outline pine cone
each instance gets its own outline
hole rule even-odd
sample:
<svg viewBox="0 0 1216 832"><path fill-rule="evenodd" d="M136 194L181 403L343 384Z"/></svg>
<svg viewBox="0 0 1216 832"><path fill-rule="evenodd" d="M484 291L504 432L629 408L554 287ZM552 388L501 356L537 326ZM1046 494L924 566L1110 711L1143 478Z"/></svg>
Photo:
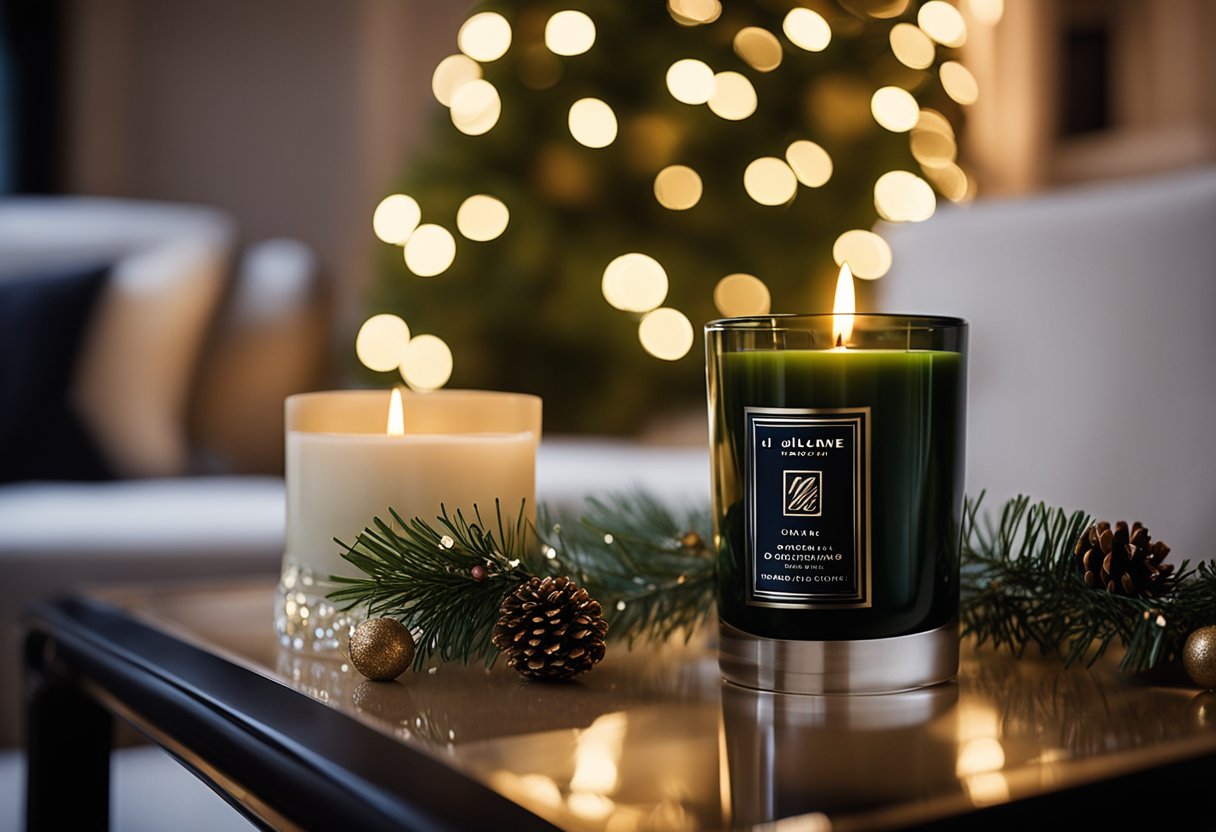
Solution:
<svg viewBox="0 0 1216 832"><path fill-rule="evenodd" d="M590 669L605 656L604 637L607 631L600 604L567 576L542 578L534 577L519 586L503 600L493 635L493 644L507 659L507 664L524 676L536 679L565 679Z"/></svg>
<svg viewBox="0 0 1216 832"><path fill-rule="evenodd" d="M1092 525L1080 536L1074 551L1077 565L1087 585L1093 588L1104 588L1111 593L1133 597L1153 598L1169 591L1167 578L1173 571L1174 565L1162 563L1171 549L1161 541L1151 541L1147 528L1137 522L1129 528L1126 522L1120 521L1112 528L1108 522L1099 522Z"/></svg>

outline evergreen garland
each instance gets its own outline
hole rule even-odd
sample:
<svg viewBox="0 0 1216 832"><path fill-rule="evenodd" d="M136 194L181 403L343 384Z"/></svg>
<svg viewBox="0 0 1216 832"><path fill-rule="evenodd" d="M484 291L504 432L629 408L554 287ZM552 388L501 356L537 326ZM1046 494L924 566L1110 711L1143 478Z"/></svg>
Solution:
<svg viewBox="0 0 1216 832"><path fill-rule="evenodd" d="M570 576L600 602L609 625L609 640L629 645L660 642L681 634L687 639L714 611L716 562L710 547L709 513L705 509L676 512L642 491L590 500L581 517L557 515L542 507L535 530L529 527L523 505L510 523L497 503L492 524L474 506L471 518L443 509L434 523L417 517L407 521L390 509L391 522L378 518L350 545L336 541L364 577L332 577L341 587L328 597L347 608L366 607L369 616L392 616L422 634L415 659L416 670L437 660L483 661L490 666L498 655L490 640L503 598L531 576ZM1198 627L1216 623L1216 568L1206 561L1193 568L1184 560L1162 596L1151 599L1120 596L1086 586L1074 564L1073 547L1090 520L1084 512L1067 512L1020 496L1005 503L996 517L980 515L982 497L965 502L961 549L961 614L963 634L1021 656L1032 644L1044 653L1056 653L1067 663L1094 662L1116 643L1125 648L1120 669L1141 672L1178 659L1188 634Z"/></svg>
<svg viewBox="0 0 1216 832"><path fill-rule="evenodd" d="M1216 570L1209 561L1192 568L1186 560L1169 578L1163 595L1151 599L1118 595L1086 586L1073 558L1074 546L1090 521L1083 511L1069 513L1020 496L1004 504L995 523L991 516L979 517L983 496L964 505L961 600L962 633L1020 655L1033 644L1042 652L1058 654L1068 665L1080 661L1091 665L1116 643L1125 648L1119 669L1136 673L1179 659L1186 637L1199 626L1216 623Z"/></svg>

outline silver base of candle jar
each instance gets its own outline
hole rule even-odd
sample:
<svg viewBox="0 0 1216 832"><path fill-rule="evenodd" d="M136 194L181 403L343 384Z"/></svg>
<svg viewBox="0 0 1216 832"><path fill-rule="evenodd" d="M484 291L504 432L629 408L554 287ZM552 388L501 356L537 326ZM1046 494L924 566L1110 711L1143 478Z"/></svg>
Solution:
<svg viewBox="0 0 1216 832"><path fill-rule="evenodd" d="M810 641L773 639L752 635L721 621L720 629L719 665L723 678L736 684L759 690L808 694L869 694L890 693L926 687L953 679L957 675L959 663L959 635L957 621L926 632L882 639L829 641Z"/></svg>

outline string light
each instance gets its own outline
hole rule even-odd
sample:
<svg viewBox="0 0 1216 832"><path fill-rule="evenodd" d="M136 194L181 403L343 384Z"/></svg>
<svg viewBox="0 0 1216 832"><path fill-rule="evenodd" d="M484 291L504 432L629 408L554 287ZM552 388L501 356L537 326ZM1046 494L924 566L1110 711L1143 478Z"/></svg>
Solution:
<svg viewBox="0 0 1216 832"><path fill-rule="evenodd" d="M456 220L457 228L464 237L474 241L483 242L495 239L505 231L509 221L509 212L505 204L495 197L483 194L479 194L470 197L463 202L458 210Z"/></svg>
<svg viewBox="0 0 1216 832"><path fill-rule="evenodd" d="M910 172L897 170L883 174L877 181L874 188L874 196L875 206L880 216L892 222L919 222L929 219L936 210L936 199L932 187L921 178Z"/></svg>
<svg viewBox="0 0 1216 832"><path fill-rule="evenodd" d="M450 379L453 368L453 359L451 351L447 344L437 336L426 334L413 337L403 350L398 370L402 378L410 388L419 391L428 391L443 387Z"/></svg>
<svg viewBox="0 0 1216 832"><path fill-rule="evenodd" d="M469 57L481 63L493 62L503 56L511 45L512 35L510 24L503 16L495 12L482 12L469 17L458 31L457 40L459 50Z"/></svg>
<svg viewBox="0 0 1216 832"><path fill-rule="evenodd" d="M550 17L546 24L544 35L546 47L555 54L563 56L576 56L587 52L595 42L596 30L593 20L583 12L575 10L564 10L556 13Z"/></svg>
<svg viewBox="0 0 1216 832"><path fill-rule="evenodd" d="M805 50L815 52L823 51L830 43L832 35L830 25L819 13L804 7L795 7L788 12L783 21L783 31L793 44Z"/></svg>
<svg viewBox="0 0 1216 832"><path fill-rule="evenodd" d="M654 192L657 201L665 208L678 211L690 209L697 204L703 194L703 186L701 178L692 168L681 165L673 165L665 168L658 173L654 182Z"/></svg>
<svg viewBox="0 0 1216 832"><path fill-rule="evenodd" d="M951 163L941 166L921 166L926 176L948 200L958 203L967 201L971 195L972 184L968 176L957 164Z"/></svg>
<svg viewBox="0 0 1216 832"><path fill-rule="evenodd" d="M404 320L394 314L377 314L367 319L362 325L356 337L356 354L361 363L369 369L379 372L391 371L398 368L405 348L410 338L409 328Z"/></svg>
<svg viewBox="0 0 1216 832"><path fill-rule="evenodd" d="M672 64L667 71L665 79L668 90L676 100L686 104L695 105L707 103L715 93L715 77L712 69L702 61L691 59L681 59Z"/></svg>
<svg viewBox="0 0 1216 832"><path fill-rule="evenodd" d="M962 202L974 196L974 183L956 163L957 143L949 121L933 110L922 110L910 90L888 85L872 93L844 72L825 75L808 91L807 104L814 120L832 111L820 129L841 142L860 136L875 122L888 131L909 133L909 148L925 177L899 170L885 173L874 184L874 206L880 217L893 222L921 222L936 211L935 189L948 199ZM706 191L700 174L688 165L674 164L689 138L667 114L643 114L620 123L614 109L602 99L587 97L573 102L567 116L572 139L590 149L613 145L620 129L626 130L623 154L627 171L652 172L655 200L669 211L685 211L699 204ZM513 27L501 13L483 12L469 16L456 37L460 52L440 60L431 78L431 89L459 131L476 137L490 131L501 119L502 99L497 88L484 78L481 64L500 60L512 47ZM616 258L604 269L601 289L606 300L618 310L642 315L637 334L646 353L672 362L687 355L696 337L687 315L663 304L670 288L667 273L653 257L633 251ZM412 389L432 389L447 383L452 371L452 352L438 336L412 336L405 321L394 315L375 315L363 323L354 346L361 362L378 371L397 369ZM952 3L934 0L921 4L914 24L892 20L908 13L909 0L849 0L852 13L890 21L890 53L909 70L929 70L937 61L937 44L954 48L966 42L967 23ZM377 238L402 247L408 270L423 278L441 274L455 262L456 242L450 230L435 224L421 224L421 206L406 194L392 194L377 204L372 223ZM753 201L766 206L786 205L797 196L798 184L819 189L833 177L833 159L821 145L800 139L787 145L784 155L755 158L743 172L744 190ZM536 90L554 86L570 63L554 58L580 56L594 47L599 35L595 21L582 10L562 9L547 17L542 38L532 37L516 63L520 82ZM751 79L737 71L716 72L703 61L686 57L669 66L664 81L674 100L691 105L705 104L719 118L739 122L755 113L759 100ZM781 34L796 48L820 53L833 43L832 25L823 14L799 4L783 16L780 33L752 25L737 29L731 41L735 54L754 72L773 72L784 60ZM889 244L873 231L854 229L839 235L832 248L837 264L847 261L859 279L877 279L888 272L892 260ZM713 301L720 314L731 316L770 314L772 299L767 285L753 274L727 274L714 285ZM469 241L486 242L502 236L510 221L510 211L499 198L477 193L460 204L454 228ZM945 61L937 71L943 91L956 103L971 104L978 94L974 76L958 61ZM666 0L670 16L683 26L708 25L721 18L721 0ZM582 201L590 200L594 192L591 158L569 143L548 143L546 154L560 152L583 168ZM958 0L975 22L992 26L1002 17L1004 0ZM665 149L640 155L636 145L654 130L649 120L664 119L664 142L641 141L648 147L662 143ZM852 121L836 106L826 107L826 89L849 99ZM851 37L860 22L842 16L840 33ZM541 181L551 182L555 171L546 169Z"/></svg>
<svg viewBox="0 0 1216 832"><path fill-rule="evenodd" d="M952 164L957 156L957 148L953 129L947 120L938 112L928 109L922 109L919 115L917 123L911 132L910 141L910 149L914 158L923 166L940 167Z"/></svg>
<svg viewBox="0 0 1216 832"><path fill-rule="evenodd" d="M978 84L972 73L963 64L953 61L942 63L939 73L943 88L949 97L959 104L968 105L972 104L978 99Z"/></svg>
<svg viewBox="0 0 1216 832"><path fill-rule="evenodd" d="M875 91L871 99L871 112L876 122L884 128L893 132L908 132L917 124L920 111L917 101L908 91L898 87L888 86Z"/></svg>
<svg viewBox="0 0 1216 832"><path fill-rule="evenodd" d="M715 306L723 316L730 317L765 315L771 311L771 297L768 287L758 278L750 274L738 273L725 276L717 283L713 295Z"/></svg>
<svg viewBox="0 0 1216 832"><path fill-rule="evenodd" d="M455 54L444 58L437 66L432 77L432 91L436 99L446 107L451 107L452 97L457 89L465 83L482 78L483 73L480 64L463 54Z"/></svg>
<svg viewBox="0 0 1216 832"><path fill-rule="evenodd" d="M463 133L474 136L484 134L494 127L501 115L501 101L498 91L490 82L483 79L476 79L460 85L453 93L450 114L453 124Z"/></svg>
<svg viewBox="0 0 1216 832"><path fill-rule="evenodd" d="M654 357L669 361L679 360L689 353L694 341L694 330L690 321L684 314L673 308L664 307L657 309L645 315L639 325L639 339L644 349Z"/></svg>
<svg viewBox="0 0 1216 832"><path fill-rule="evenodd" d="M926 69L935 61L936 50L933 40L920 28L909 23L899 23L894 26L888 36L893 54L904 65L914 69Z"/></svg>
<svg viewBox="0 0 1216 832"><path fill-rule="evenodd" d="M867 230L856 229L845 232L838 237L833 246L833 257L838 267L848 263L854 276L863 279L879 279L888 272L892 263L892 254L889 246L885 240L875 233Z"/></svg>
<svg viewBox="0 0 1216 832"><path fill-rule="evenodd" d="M909 0L852 0L851 6L859 6L868 16L880 19L887 19L897 17L904 13L908 5Z"/></svg>
<svg viewBox="0 0 1216 832"><path fill-rule="evenodd" d="M759 27L745 27L738 32L733 41L733 48L736 54L754 69L761 72L770 72L780 65L783 55L781 44L771 32Z"/></svg>
<svg viewBox="0 0 1216 832"><path fill-rule="evenodd" d="M668 11L676 22L688 26L702 25L714 22L719 18L722 12L722 7L719 0L668 0Z"/></svg>
<svg viewBox="0 0 1216 832"><path fill-rule="evenodd" d="M784 160L773 157L762 157L751 162L744 171L744 186L747 193L757 203L772 206L785 204L793 198L796 192L798 181L793 170Z"/></svg>
<svg viewBox="0 0 1216 832"><path fill-rule="evenodd" d="M723 119L735 121L742 120L753 114L757 105L757 97L754 88L749 80L741 74L733 71L718 72L714 77L714 90L707 103L710 110Z"/></svg>
<svg viewBox="0 0 1216 832"><path fill-rule="evenodd" d="M954 6L942 0L930 0L919 9L917 17L918 26L931 38L942 45L953 48L962 46L966 41L967 36L965 20Z"/></svg>
<svg viewBox="0 0 1216 832"><path fill-rule="evenodd" d="M568 122L570 131L575 140L587 147L595 149L606 147L614 141L618 130L617 119L611 107L600 99L592 98L584 98L575 102L570 108Z"/></svg>
<svg viewBox="0 0 1216 832"><path fill-rule="evenodd" d="M401 245L406 242L419 224L421 217L421 210L418 204L413 198L403 194L393 194L384 198L377 206L373 215L373 231L380 240L387 243Z"/></svg>
<svg viewBox="0 0 1216 832"><path fill-rule="evenodd" d="M452 265L455 255L455 241L451 233L441 226L433 224L423 224L417 228L406 243L404 249L404 259L411 272L420 277L431 277L440 274Z"/></svg>
<svg viewBox="0 0 1216 832"><path fill-rule="evenodd" d="M800 183L808 187L817 188L825 184L832 176L833 164L830 156L820 145L808 140L799 140L790 144L784 157Z"/></svg>
<svg viewBox="0 0 1216 832"><path fill-rule="evenodd" d="M666 297L668 290L668 277L664 269L653 257L640 253L634 252L619 256L610 262L604 271L601 288L605 298L614 308L629 312L647 312L659 306Z"/></svg>

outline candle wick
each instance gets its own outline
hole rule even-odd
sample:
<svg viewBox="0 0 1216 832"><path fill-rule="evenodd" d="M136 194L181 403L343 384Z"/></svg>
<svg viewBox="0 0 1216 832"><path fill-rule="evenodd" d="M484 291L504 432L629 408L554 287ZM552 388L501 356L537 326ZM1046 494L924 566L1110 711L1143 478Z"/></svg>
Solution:
<svg viewBox="0 0 1216 832"><path fill-rule="evenodd" d="M837 335L836 344L836 348L843 348L843 334L841 333Z"/></svg>

